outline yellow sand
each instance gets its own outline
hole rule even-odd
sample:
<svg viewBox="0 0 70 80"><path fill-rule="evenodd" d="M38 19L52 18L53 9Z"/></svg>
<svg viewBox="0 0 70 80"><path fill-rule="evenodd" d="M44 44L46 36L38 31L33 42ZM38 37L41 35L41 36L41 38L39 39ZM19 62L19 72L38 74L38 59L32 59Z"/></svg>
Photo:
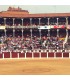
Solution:
<svg viewBox="0 0 70 80"><path fill-rule="evenodd" d="M49 75L53 74L57 75L55 74L70 74L70 59L5 59L3 60L4 59L0 60L0 74L9 74L7 75L12 74L20 74L18 75L23 74L27 74L31 75L36 74L51 74Z"/></svg>

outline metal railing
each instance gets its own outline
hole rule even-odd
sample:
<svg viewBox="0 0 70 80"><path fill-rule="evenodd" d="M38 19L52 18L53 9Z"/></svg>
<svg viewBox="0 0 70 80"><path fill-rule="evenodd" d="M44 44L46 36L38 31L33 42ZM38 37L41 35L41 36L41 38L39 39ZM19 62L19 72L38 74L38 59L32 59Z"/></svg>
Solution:
<svg viewBox="0 0 70 80"><path fill-rule="evenodd" d="M43 25L32 25L24 26L20 25L19 27L19 25L15 26L17 25L12 26L6 25L6 28L16 28L14 29L20 28L24 28L22 29L26 28L24 29L31 28L38 28ZM51 27L52 26L54 25L49 25ZM48 26L48 25L44 25L44 26ZM65 27L66 29L66 24ZM69 24L68 26L70 26Z"/></svg>
<svg viewBox="0 0 70 80"><path fill-rule="evenodd" d="M40 25L36 26L35 26L31 25L33 26L6 26L6 28L16 28L14 29L20 28L24 28L22 29L26 28L24 29L31 28L38 28L39 26Z"/></svg>

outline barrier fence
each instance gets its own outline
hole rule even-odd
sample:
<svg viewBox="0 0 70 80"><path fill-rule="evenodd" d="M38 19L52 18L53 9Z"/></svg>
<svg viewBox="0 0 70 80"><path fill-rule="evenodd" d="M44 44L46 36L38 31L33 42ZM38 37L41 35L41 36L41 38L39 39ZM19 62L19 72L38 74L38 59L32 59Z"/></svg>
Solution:
<svg viewBox="0 0 70 80"><path fill-rule="evenodd" d="M70 58L70 52L64 52L66 51L62 52L58 52L57 50L57 52L51 51L53 52L42 51L40 52L4 52L0 53L0 59L10 58L14 59L12 58L19 58L17 59L21 58L25 58L23 59L30 58Z"/></svg>

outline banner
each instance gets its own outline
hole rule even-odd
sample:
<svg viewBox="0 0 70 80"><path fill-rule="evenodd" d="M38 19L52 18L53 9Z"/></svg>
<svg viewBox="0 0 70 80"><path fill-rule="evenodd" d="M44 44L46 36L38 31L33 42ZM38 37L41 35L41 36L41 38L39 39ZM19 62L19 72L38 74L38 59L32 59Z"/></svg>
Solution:
<svg viewBox="0 0 70 80"><path fill-rule="evenodd" d="M65 25L57 25L59 26L55 25L48 25L50 26L47 25L45 26L41 26L37 28L40 29L60 29L58 28L62 29L65 28Z"/></svg>
<svg viewBox="0 0 70 80"><path fill-rule="evenodd" d="M63 28L62 29L66 27L63 25L57 25L59 26L55 25L54 26L55 29L59 28Z"/></svg>
<svg viewBox="0 0 70 80"><path fill-rule="evenodd" d="M50 25L51 29L54 28L54 25Z"/></svg>
<svg viewBox="0 0 70 80"><path fill-rule="evenodd" d="M49 26L42 26L38 27L38 29L51 29L51 27Z"/></svg>
<svg viewBox="0 0 70 80"><path fill-rule="evenodd" d="M54 29L56 29L60 27L56 25L55 26L54 24Z"/></svg>
<svg viewBox="0 0 70 80"><path fill-rule="evenodd" d="M59 28L65 28L65 25L59 25Z"/></svg>
<svg viewBox="0 0 70 80"><path fill-rule="evenodd" d="M0 26L0 29L5 29L5 26Z"/></svg>

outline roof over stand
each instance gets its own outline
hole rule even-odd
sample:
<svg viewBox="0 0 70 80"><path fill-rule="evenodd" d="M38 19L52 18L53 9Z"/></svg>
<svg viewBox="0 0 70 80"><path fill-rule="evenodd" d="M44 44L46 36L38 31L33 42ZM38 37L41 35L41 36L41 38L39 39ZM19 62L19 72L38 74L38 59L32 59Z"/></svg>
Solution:
<svg viewBox="0 0 70 80"><path fill-rule="evenodd" d="M35 14L31 14L26 10L22 10L22 9L18 7L19 8L9 7L7 11L4 11L0 12L0 17L6 17L6 18L10 17L14 18L12 17L17 18L37 18L42 17L40 18L45 17L70 17L70 13L41 13Z"/></svg>

